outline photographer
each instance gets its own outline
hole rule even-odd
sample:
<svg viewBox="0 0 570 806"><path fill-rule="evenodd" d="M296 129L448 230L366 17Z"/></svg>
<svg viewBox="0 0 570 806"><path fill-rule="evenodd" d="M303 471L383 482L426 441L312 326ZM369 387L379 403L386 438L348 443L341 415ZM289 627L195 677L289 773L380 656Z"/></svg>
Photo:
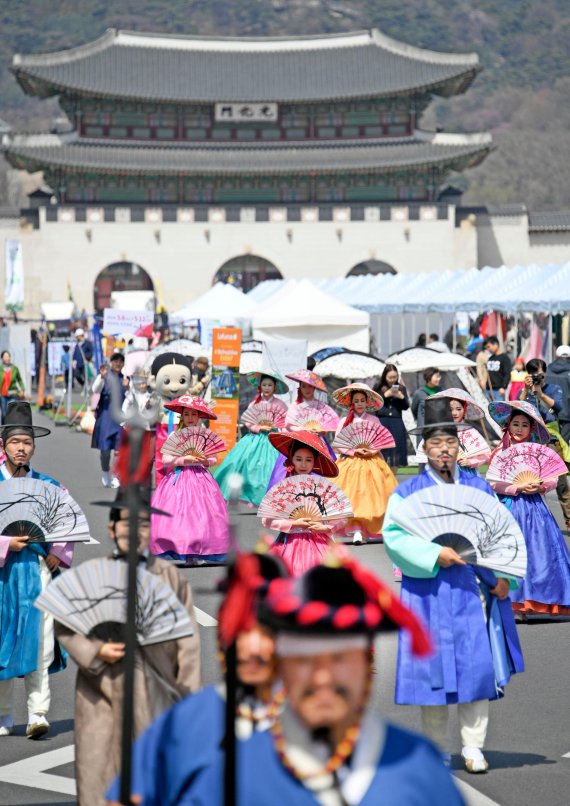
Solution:
<svg viewBox="0 0 570 806"><path fill-rule="evenodd" d="M557 384L547 383L545 379L547 368L546 363L541 359L534 358L528 361L525 368L528 374L525 380L525 385L519 395L519 400L525 400L536 408L542 417L551 435L549 446L558 453L563 460L567 462L570 457L570 449L560 434L558 418L563 406L564 393L562 387ZM570 492L567 475L561 475L558 479L556 490L566 526L570 531Z"/></svg>
<svg viewBox="0 0 570 806"><path fill-rule="evenodd" d="M562 388L558 385L545 382L546 364L542 359L535 358L528 361L525 368L528 374L524 382L524 386L519 395L519 400L525 400L537 409L546 423L556 421L558 415L562 408L563 398Z"/></svg>

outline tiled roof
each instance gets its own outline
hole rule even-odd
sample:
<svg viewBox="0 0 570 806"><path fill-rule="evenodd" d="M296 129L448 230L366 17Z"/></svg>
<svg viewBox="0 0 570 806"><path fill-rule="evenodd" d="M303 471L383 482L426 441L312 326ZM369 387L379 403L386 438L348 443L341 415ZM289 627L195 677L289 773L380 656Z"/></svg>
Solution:
<svg viewBox="0 0 570 806"><path fill-rule="evenodd" d="M529 213L529 231L539 232L558 231L565 231L570 230L570 211L560 211L558 212L547 212Z"/></svg>
<svg viewBox="0 0 570 806"><path fill-rule="evenodd" d="M80 139L75 135L50 135L14 136L5 147L6 157L13 166L31 171L44 169L49 166L115 173L147 173L197 175L220 175L298 173L336 173L343 170L360 171L389 170L412 166L447 163L451 166L470 167L480 162L492 148L491 136L487 134L457 135L416 132L414 137L389 140L346 141L341 144L321 143L306 145L220 146L179 146L157 147L139 142L111 141Z"/></svg>
<svg viewBox="0 0 570 806"><path fill-rule="evenodd" d="M389 38L376 29L348 34L297 38L219 39L203 37L182 37L136 33L109 29L99 40L72 49L43 55L14 55L12 69L26 92L45 96L67 91L98 96L182 102L285 102L326 100L401 94L426 87L442 96L464 91L481 68L476 54L442 53L416 48Z"/></svg>

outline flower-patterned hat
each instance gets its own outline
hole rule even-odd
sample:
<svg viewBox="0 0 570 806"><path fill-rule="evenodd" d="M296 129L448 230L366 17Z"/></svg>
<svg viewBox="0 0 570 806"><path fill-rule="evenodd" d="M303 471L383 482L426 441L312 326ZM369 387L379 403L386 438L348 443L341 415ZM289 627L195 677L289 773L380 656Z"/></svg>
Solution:
<svg viewBox="0 0 570 806"><path fill-rule="evenodd" d="M320 391L327 392L327 389L325 384L321 377L315 373L309 370L304 370L302 369L289 374L286 374L285 377L299 383L304 383Z"/></svg>
<svg viewBox="0 0 570 806"><path fill-rule="evenodd" d="M329 478L336 477L339 472L338 467L329 454L323 442L315 432L302 431L292 432L285 431L270 433L269 439L273 446L281 453L288 457L293 446L296 442L306 446L316 452L315 463L313 471L318 474Z"/></svg>
<svg viewBox="0 0 570 806"><path fill-rule="evenodd" d="M499 425L503 429L507 428L510 420L512 416L519 412L526 414L531 420L532 425L530 437L530 441L546 444L550 441L550 436L543 419L535 407L526 401L518 400L513 401L494 401L489 404L489 412L491 416Z"/></svg>
<svg viewBox="0 0 570 806"><path fill-rule="evenodd" d="M217 419L217 416L203 398L197 397L190 395L183 395L163 405L166 409L182 414L183 409L190 409L199 413L202 419Z"/></svg>
<svg viewBox="0 0 570 806"><path fill-rule="evenodd" d="M249 383L256 388L259 388L261 381L264 377L268 377L274 381L276 385L275 394L286 394L289 390L289 386L279 374L273 371L267 370L262 371L256 371L247 373L247 378Z"/></svg>
<svg viewBox="0 0 570 806"><path fill-rule="evenodd" d="M465 411L464 420L477 420L484 419L485 415L484 411L465 390L458 388L449 388L432 395L433 398L447 398L451 400L457 400L463 403Z"/></svg>
<svg viewBox="0 0 570 806"><path fill-rule="evenodd" d="M364 393L366 397L366 407L367 411L373 411L382 408L384 401L381 395L371 389L367 384L361 383L354 383L341 388L333 392L333 399L340 405L347 408L351 407L353 393L358 392Z"/></svg>

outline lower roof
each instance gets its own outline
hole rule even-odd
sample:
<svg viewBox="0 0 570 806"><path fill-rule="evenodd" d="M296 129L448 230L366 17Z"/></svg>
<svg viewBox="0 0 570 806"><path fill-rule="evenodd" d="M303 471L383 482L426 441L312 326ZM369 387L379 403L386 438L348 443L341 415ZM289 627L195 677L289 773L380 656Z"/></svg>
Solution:
<svg viewBox="0 0 570 806"><path fill-rule="evenodd" d="M441 164L460 163L461 168L472 167L482 161L492 148L492 137L488 134L455 134L417 132L412 137L377 140L353 140L338 142L287 143L266 145L214 144L159 146L137 141L130 142L79 138L77 134L16 136L5 140L4 154L12 166L30 171L36 171L57 168L72 171L120 174L205 175L246 175L295 174L384 171Z"/></svg>

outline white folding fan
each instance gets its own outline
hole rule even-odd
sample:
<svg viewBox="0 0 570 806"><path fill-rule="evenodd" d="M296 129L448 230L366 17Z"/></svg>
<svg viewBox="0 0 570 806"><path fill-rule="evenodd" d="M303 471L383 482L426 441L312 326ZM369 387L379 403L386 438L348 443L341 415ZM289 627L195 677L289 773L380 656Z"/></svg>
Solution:
<svg viewBox="0 0 570 806"><path fill-rule="evenodd" d="M89 542L91 538L86 517L77 503L65 489L48 482L37 479L19 478L6 480L0 484L0 534L18 536L28 535L31 542Z"/></svg>
<svg viewBox="0 0 570 806"><path fill-rule="evenodd" d="M245 424L250 425L269 426L273 428L281 428L285 425L286 409L272 402L262 402L257 404L253 404L246 409L240 420Z"/></svg>
<svg viewBox="0 0 570 806"><path fill-rule="evenodd" d="M436 485L425 488L403 499L393 511L393 523L407 532L426 541L453 548L468 563L517 577L525 577L527 558L526 544L520 528L505 506L499 503L495 497L472 487L453 485Z"/></svg>
<svg viewBox="0 0 570 806"><path fill-rule="evenodd" d="M210 430L201 426L192 426L175 431L170 435L161 447L161 453L176 456L190 456L200 460L214 455L225 450L226 447L224 442L217 434Z"/></svg>
<svg viewBox="0 0 570 806"><path fill-rule="evenodd" d="M308 518L318 521L326 521L347 518L353 515L350 501L343 491L334 483L318 476L306 474L300 474L285 479L273 486L266 494L262 500L257 513L259 517L275 519L291 519Z"/></svg>
<svg viewBox="0 0 570 806"><path fill-rule="evenodd" d="M567 473L567 466L554 450L542 444L525 442L510 447L495 454L489 466L486 478L492 481L500 481L519 486L523 486L528 483L541 483Z"/></svg>
<svg viewBox="0 0 570 806"><path fill-rule="evenodd" d="M393 436L390 431L379 423L378 424L368 421L360 421L352 424L342 429L335 438L332 444L333 449L337 450L342 453L348 450L355 450L361 448L378 451L395 447L395 442Z"/></svg>
<svg viewBox="0 0 570 806"><path fill-rule="evenodd" d="M288 420L288 425L292 425L303 430L318 432L326 432L335 430L338 424L338 417L331 414L331 410L321 410L311 407L305 407Z"/></svg>
<svg viewBox="0 0 570 806"><path fill-rule="evenodd" d="M127 564L123 559L98 558L84 563L63 573L50 583L35 601L35 606L51 615L59 622L80 635L99 638L103 640L123 640L126 615ZM140 565L137 569L137 594L136 625L137 641L141 647L193 635L193 629L190 616L171 588Z"/></svg>

